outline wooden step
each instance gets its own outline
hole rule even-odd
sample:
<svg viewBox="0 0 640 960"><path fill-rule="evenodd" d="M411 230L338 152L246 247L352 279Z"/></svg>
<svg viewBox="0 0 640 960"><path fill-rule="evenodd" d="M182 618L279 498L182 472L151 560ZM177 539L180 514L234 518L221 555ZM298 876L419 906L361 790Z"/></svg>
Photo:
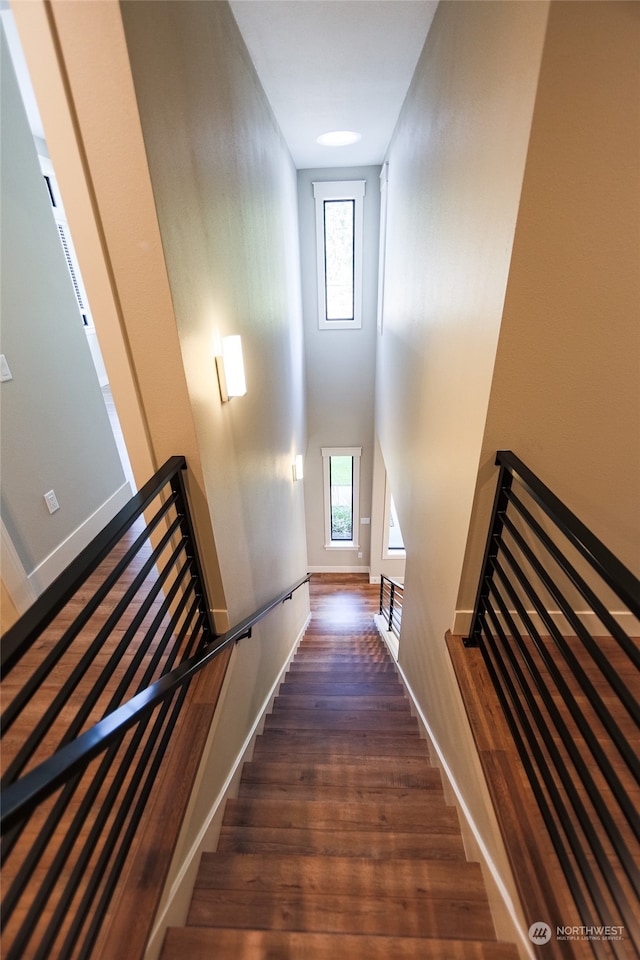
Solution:
<svg viewBox="0 0 640 960"><path fill-rule="evenodd" d="M400 804L389 798L383 800L352 803L342 800L307 801L297 798L276 799L240 797L228 800L225 807L223 826L254 826L279 828L304 829L312 825L314 829L328 831L370 831L374 829L380 834L398 831L411 834L434 833L460 836L458 817L454 808L445 806L435 792L431 791L429 797L408 797Z"/></svg>
<svg viewBox="0 0 640 960"><path fill-rule="evenodd" d="M361 647L366 647L372 649L387 649L385 644L381 640L379 635L371 635L355 632L351 634L344 633L334 634L310 633L308 630L305 635L303 643L300 644L298 650L302 647L307 648L321 648L330 650L342 647L356 646Z"/></svg>
<svg viewBox="0 0 640 960"><path fill-rule="evenodd" d="M203 855L185 928L169 931L160 960L372 960L518 960L516 946L497 942L479 864L466 861L456 809L446 805L440 772L431 765L428 744L421 736L393 662L372 623L377 591L363 579L355 599L339 578L330 577L326 595L312 592L312 619L254 747L253 759L244 765L236 799L227 800L216 853Z"/></svg>
<svg viewBox="0 0 640 960"><path fill-rule="evenodd" d="M324 758L330 760L340 757L378 756L404 756L429 757L427 742L414 735L396 735L383 732L357 731L324 731L321 738L315 730L294 730L273 728L257 738L254 751L254 759L264 758L277 759L279 755L284 759L296 756L317 760Z"/></svg>
<svg viewBox="0 0 640 960"><path fill-rule="evenodd" d="M318 681L298 673L295 677L288 676L279 688L279 696L287 697L292 695L303 696L335 696L341 699L348 697L385 697L391 695L400 695L404 698L404 694L402 686L398 680L389 674L388 678L347 682L324 679Z"/></svg>
<svg viewBox="0 0 640 960"><path fill-rule="evenodd" d="M292 664L301 664L320 663L325 667L332 666L341 667L348 664L359 665L365 665L382 663L391 664L392 660L389 655L382 651L369 652L365 651L335 651L327 652L323 651L301 650L295 654Z"/></svg>
<svg viewBox="0 0 640 960"><path fill-rule="evenodd" d="M350 857L366 857L373 860L396 859L465 860L464 848L460 836L449 834L423 834L395 832L382 833L376 830L339 830L331 829L319 830L310 828L238 827L222 826L217 848L220 852L285 854L303 856Z"/></svg>
<svg viewBox="0 0 640 960"><path fill-rule="evenodd" d="M203 854L188 918L188 925L198 925L306 931L489 939L494 932L479 865L465 862L414 860L371 860L365 858L288 856L253 854L219 854Z"/></svg>
<svg viewBox="0 0 640 960"><path fill-rule="evenodd" d="M519 960L516 945L486 941L427 939L342 934L309 933L269 930L208 929L204 927L169 928L162 955L162 960L241 960Z"/></svg>
<svg viewBox="0 0 640 960"><path fill-rule="evenodd" d="M242 781L239 795L246 797L294 798L313 800L343 800L347 802L374 801L392 797L397 801L403 801L410 797L418 795L424 797L424 793L410 787L400 787L365 785L359 782L348 785L343 783L311 784L303 782L298 783ZM443 795L441 799L444 804Z"/></svg>
<svg viewBox="0 0 640 960"><path fill-rule="evenodd" d="M338 696L315 697L298 694L292 694L277 700L274 704L272 713L280 713L290 709L314 711L344 711L347 706L349 710L366 711L387 711L409 713L409 702L400 692L391 696L383 697L351 696L347 705L342 697Z"/></svg>
<svg viewBox="0 0 640 960"><path fill-rule="evenodd" d="M344 680L353 678L364 679L382 675L397 676L395 667L392 662L375 663L371 664L365 663L358 665L344 665L339 667L312 661L307 662L294 660L290 665L288 674L311 673L321 678L327 675L340 674Z"/></svg>
<svg viewBox="0 0 640 960"><path fill-rule="evenodd" d="M417 719L411 716L409 710L398 712L390 712L383 714L379 711L370 711L348 709L338 710L310 710L290 708L269 714L265 720L264 730L286 729L293 730L311 729L349 732L357 730L386 733L401 731L418 736L418 726Z"/></svg>
<svg viewBox="0 0 640 960"><path fill-rule="evenodd" d="M342 786L347 790L352 787L364 789L378 789L386 787L392 790L442 791L440 772L429 765L425 758L409 768L401 759L391 757L386 759L370 758L369 762L355 765L343 764L302 763L267 761L252 761L244 764L240 790L247 784L286 784L293 788L306 787Z"/></svg>

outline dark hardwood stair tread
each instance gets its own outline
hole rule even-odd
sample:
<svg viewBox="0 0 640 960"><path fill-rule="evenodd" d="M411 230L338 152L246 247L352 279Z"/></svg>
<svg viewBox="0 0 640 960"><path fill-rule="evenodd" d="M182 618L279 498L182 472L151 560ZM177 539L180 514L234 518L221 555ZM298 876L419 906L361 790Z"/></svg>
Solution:
<svg viewBox="0 0 640 960"><path fill-rule="evenodd" d="M226 802L223 826L241 825L299 829L312 825L317 830L340 831L344 830L353 831L376 829L379 833L398 831L415 833L432 832L461 835L457 814L454 808L445 806L436 796L431 804L424 797L404 799L401 805L389 799L379 801L352 803L341 800L321 800L307 801L299 799L244 798L231 799Z"/></svg>
<svg viewBox="0 0 640 960"><path fill-rule="evenodd" d="M250 826L222 826L218 842L217 850L221 852L293 854L300 856L353 857L366 857L372 860L394 859L465 860L465 854L461 836L450 833L422 833L382 832L376 829L351 830Z"/></svg>
<svg viewBox="0 0 640 960"><path fill-rule="evenodd" d="M348 677L353 676L365 678L373 676L389 674L393 677L397 676L395 666L391 660L378 663L364 662L360 664L344 664L340 665L323 663L322 661L307 661L294 659L289 666L288 676L292 674L303 673L321 676L332 675Z"/></svg>
<svg viewBox="0 0 640 960"><path fill-rule="evenodd" d="M272 728L268 732L257 738L254 751L254 759L272 757L282 751L285 759L297 754L307 759L322 757L332 759L339 757L368 755L429 757L427 742L416 736L407 734L402 736L382 732L348 731L324 731L321 738L312 730L293 730Z"/></svg>
<svg viewBox="0 0 640 960"><path fill-rule="evenodd" d="M275 701L273 712L282 712L289 709L320 710L377 710L409 713L409 704L406 698L400 692L394 695L380 696L351 696L347 705L343 696L313 696L293 693Z"/></svg>
<svg viewBox="0 0 640 960"><path fill-rule="evenodd" d="M345 681L335 681L326 679L316 680L297 675L294 679L288 678L281 685L279 689L279 696L335 696L340 698L365 696L375 698L393 696L405 696L400 682L391 675L383 680Z"/></svg>
<svg viewBox="0 0 640 960"><path fill-rule="evenodd" d="M266 891L225 889L211 890L195 888L187 922L188 926L231 926L272 930L304 930L312 932L324 932L484 940L496 937L487 901L426 897L354 895L299 892L275 893Z"/></svg>
<svg viewBox="0 0 640 960"><path fill-rule="evenodd" d="M516 945L491 941L440 939L295 932L271 930L242 930L219 928L188 927L169 929L162 955L162 960L228 960L320 960L519 960Z"/></svg>
<svg viewBox="0 0 640 960"><path fill-rule="evenodd" d="M299 730L305 729L324 730L343 730L347 731L358 730L391 733L397 730L404 730L418 737L418 726L416 718L412 717L408 709L402 713L389 712L382 715L380 711L328 710L317 710L313 711L292 708L272 713L265 718L264 731L280 728Z"/></svg>
<svg viewBox="0 0 640 960"><path fill-rule="evenodd" d="M308 662L316 662L326 665L341 664L351 662L361 664L394 663L388 653L375 648L356 650L317 650L300 648L296 653L292 661L293 663Z"/></svg>
<svg viewBox="0 0 640 960"><path fill-rule="evenodd" d="M279 783L291 785L321 786L332 785L348 787L384 787L443 792L440 772L429 765L426 759L409 768L396 758L390 757L384 759L370 758L369 763L348 764L297 763L282 761L252 761L244 764L241 780L242 785L249 783Z"/></svg>
<svg viewBox="0 0 640 960"><path fill-rule="evenodd" d="M378 786L331 784L286 783L242 782L239 795L249 798L263 797L278 798L293 798L313 800L344 800L345 802L376 801L394 796L396 802L419 796L424 797L424 791L418 788L404 787ZM444 795L440 796L444 803Z"/></svg>
<svg viewBox="0 0 640 960"><path fill-rule="evenodd" d="M431 765L428 742L422 738L391 656L372 624L376 592L361 577L362 593L350 594L340 578L327 577L327 596L312 603L313 615L254 746L253 759L244 763L237 798L227 800L216 852L203 854L185 928L168 930L161 960L372 960L517 960L516 945L498 944L479 863L467 862L456 809L446 804L440 771Z"/></svg>
<svg viewBox="0 0 640 960"><path fill-rule="evenodd" d="M358 895L457 900L488 902L479 863L399 859L375 861L365 857L302 857L293 855L217 853L203 853L195 884L195 891L250 890L254 892L262 891L276 899L283 895L325 894L354 897Z"/></svg>

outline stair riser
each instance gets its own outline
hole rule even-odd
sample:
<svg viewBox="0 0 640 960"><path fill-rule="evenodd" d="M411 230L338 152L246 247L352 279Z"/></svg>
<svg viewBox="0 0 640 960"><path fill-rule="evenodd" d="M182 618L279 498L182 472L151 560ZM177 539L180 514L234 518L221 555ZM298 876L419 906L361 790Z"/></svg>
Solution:
<svg viewBox="0 0 640 960"><path fill-rule="evenodd" d="M425 834L434 833L460 836L458 819L455 810L442 804L440 797L433 792L428 796L422 795L414 800L406 799L400 807L387 800L376 803L358 803L352 804L342 801L308 801L291 799L241 798L226 801L223 826L257 826L279 828L304 829L312 825L315 830L349 832L375 830L379 833L399 832Z"/></svg>
<svg viewBox="0 0 640 960"><path fill-rule="evenodd" d="M373 710L409 713L409 707L407 699L400 693L393 697L351 697L347 706L343 697L319 697L291 694L275 701L272 713L280 713L289 709L306 710L321 710L344 711L346 706L349 710L357 710L368 711Z"/></svg>
<svg viewBox="0 0 640 960"><path fill-rule="evenodd" d="M281 759L287 760L296 755L305 759L319 761L323 759L329 762L345 758L368 756L387 756L429 758L427 743L413 735L404 737L378 732L347 732L325 731L321 740L310 730L295 731L284 729L273 729L257 738L254 751L254 759L262 758Z"/></svg>
<svg viewBox="0 0 640 960"><path fill-rule="evenodd" d="M303 856L367 857L380 860L389 858L447 860L465 861L464 845L459 837L445 834L420 834L380 833L376 831L339 831L332 829L327 830L262 827L244 827L222 826L217 849L222 852L288 854Z"/></svg>
<svg viewBox="0 0 640 960"><path fill-rule="evenodd" d="M365 696L373 698L392 696L404 696L401 685L396 681L392 679L381 681L337 682L324 680L319 682L299 676L293 677L288 677L279 688L279 696L285 697L292 696L336 696L340 699L347 697L360 697Z"/></svg>
<svg viewBox="0 0 640 960"><path fill-rule="evenodd" d="M397 802L403 802L408 799L413 800L424 796L424 792L420 789L384 786L378 788L372 787L347 787L340 785L317 786L302 784L261 783L242 783L239 796L245 798L270 798L320 800L342 800L346 802L374 802L392 798ZM439 797L444 804L444 795Z"/></svg>
<svg viewBox="0 0 640 960"><path fill-rule="evenodd" d="M222 929L210 930L200 927L169 929L162 960L242 960L518 960L518 952L514 945L454 940L421 939L379 936L316 934L267 930L236 930Z"/></svg>
<svg viewBox="0 0 640 960"><path fill-rule="evenodd" d="M341 765L337 769L335 764L329 765L298 766L284 762L263 762L255 761L244 765L241 783L280 783L289 784L294 787L303 786L347 786L352 784L362 788L372 788L379 789L383 787L443 792L439 772L428 765L426 761L414 763L413 769L404 769L401 761L391 757L386 763L375 759L369 763L355 766Z"/></svg>
<svg viewBox="0 0 640 960"><path fill-rule="evenodd" d="M418 737L419 731L417 720L411 716L408 709L404 712L396 712L337 710L297 710L293 708L284 708L266 716L264 731L272 729L287 729L298 730L309 729L319 731L325 730L374 732L383 733L405 732L410 736Z"/></svg>
<svg viewBox="0 0 640 960"><path fill-rule="evenodd" d="M462 900L401 899L307 894L300 898L280 895L275 899L270 895L253 891L218 891L208 896L196 890L188 919L189 925L197 925L274 930L301 930L338 933L467 939L490 939L495 935L488 907Z"/></svg>

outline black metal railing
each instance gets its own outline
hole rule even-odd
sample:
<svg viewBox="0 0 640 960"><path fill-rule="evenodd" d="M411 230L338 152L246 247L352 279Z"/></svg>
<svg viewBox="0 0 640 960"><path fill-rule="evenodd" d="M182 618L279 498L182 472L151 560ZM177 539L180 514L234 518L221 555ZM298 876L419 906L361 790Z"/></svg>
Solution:
<svg viewBox="0 0 640 960"><path fill-rule="evenodd" d="M500 473L468 644L480 646L575 903L578 917L555 918L568 926L623 928L618 941L610 935L583 937L596 957L630 957L629 948L640 951L639 907L640 769L637 746L640 715L637 699L640 659L637 639L640 625L640 582L512 452L500 451L496 460Z"/></svg>
<svg viewBox="0 0 640 960"><path fill-rule="evenodd" d="M383 575L381 577L380 592L379 615L384 618L387 630L399 638L401 625L404 585L398 581Z"/></svg>
<svg viewBox="0 0 640 960"><path fill-rule="evenodd" d="M192 677L233 642L250 635L253 625L310 578L303 578L225 634L215 634L199 562L183 483L184 457L172 457L2 639L2 759L5 767L2 782L3 958L89 958L157 776Z"/></svg>

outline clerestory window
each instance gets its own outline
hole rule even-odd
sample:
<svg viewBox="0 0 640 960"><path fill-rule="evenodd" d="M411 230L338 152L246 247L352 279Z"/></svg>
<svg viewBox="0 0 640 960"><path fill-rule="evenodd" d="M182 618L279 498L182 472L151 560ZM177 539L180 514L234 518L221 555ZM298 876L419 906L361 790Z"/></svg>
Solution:
<svg viewBox="0 0 640 960"><path fill-rule="evenodd" d="M362 324L362 257L363 203L366 181L314 182L314 194L316 205L316 225L319 323L320 329L337 329L360 328Z"/></svg>

